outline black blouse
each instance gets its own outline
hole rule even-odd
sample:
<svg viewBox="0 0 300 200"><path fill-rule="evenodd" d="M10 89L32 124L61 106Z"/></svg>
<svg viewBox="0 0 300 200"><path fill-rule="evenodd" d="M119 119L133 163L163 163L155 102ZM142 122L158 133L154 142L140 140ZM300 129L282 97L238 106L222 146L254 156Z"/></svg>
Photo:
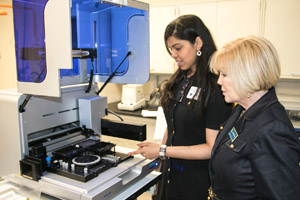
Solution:
<svg viewBox="0 0 300 200"><path fill-rule="evenodd" d="M206 143L206 128L217 130L219 130L220 124L224 122L231 112L232 108L231 104L226 104L219 88L216 84L215 93L210 97L208 106L202 118L197 115L194 108L190 109L188 105L195 96L195 90L200 87L194 84L191 76L191 80L183 79L180 86L177 87L177 94L173 100L169 103L169 108L164 110L168 129L167 146L188 146ZM207 199L207 191L210 184L208 173L208 164L209 160L189 160L170 158L164 163L163 181L166 185L168 198L164 197L163 199L187 199L191 200L195 199L199 200L203 199ZM185 88L183 93L183 88Z"/></svg>

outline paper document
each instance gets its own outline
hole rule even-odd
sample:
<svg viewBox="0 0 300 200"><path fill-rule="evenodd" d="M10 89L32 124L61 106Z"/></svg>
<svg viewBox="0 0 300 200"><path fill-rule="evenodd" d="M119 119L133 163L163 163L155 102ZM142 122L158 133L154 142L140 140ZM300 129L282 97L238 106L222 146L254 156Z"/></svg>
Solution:
<svg viewBox="0 0 300 200"><path fill-rule="evenodd" d="M157 114L155 130L153 140L157 140L161 141L164 135L164 133L167 127L167 123L166 122L164 113L162 107L158 107Z"/></svg>

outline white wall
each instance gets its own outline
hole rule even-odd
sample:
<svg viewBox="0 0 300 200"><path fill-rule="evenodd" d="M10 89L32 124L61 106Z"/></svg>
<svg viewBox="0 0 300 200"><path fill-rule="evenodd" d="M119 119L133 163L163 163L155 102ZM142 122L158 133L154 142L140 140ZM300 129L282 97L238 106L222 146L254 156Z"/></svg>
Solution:
<svg viewBox="0 0 300 200"><path fill-rule="evenodd" d="M12 88L16 88L16 67L14 45L13 24L13 18L12 9L10 8L1 8L1 10L4 10L9 14L5 15L0 15L0 89ZM12 5L12 0L0 0L0 4L8 5Z"/></svg>

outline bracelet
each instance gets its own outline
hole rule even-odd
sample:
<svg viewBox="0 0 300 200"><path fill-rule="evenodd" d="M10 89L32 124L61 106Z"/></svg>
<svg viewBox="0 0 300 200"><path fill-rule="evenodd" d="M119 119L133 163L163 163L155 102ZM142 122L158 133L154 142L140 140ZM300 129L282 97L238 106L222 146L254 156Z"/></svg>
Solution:
<svg viewBox="0 0 300 200"><path fill-rule="evenodd" d="M160 147L159 154L159 158L162 160L166 159L166 151L167 145L161 145Z"/></svg>

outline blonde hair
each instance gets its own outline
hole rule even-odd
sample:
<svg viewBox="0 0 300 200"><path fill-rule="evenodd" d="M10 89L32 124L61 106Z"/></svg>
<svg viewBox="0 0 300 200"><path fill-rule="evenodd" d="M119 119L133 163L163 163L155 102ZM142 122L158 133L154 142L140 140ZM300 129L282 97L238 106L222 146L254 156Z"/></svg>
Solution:
<svg viewBox="0 0 300 200"><path fill-rule="evenodd" d="M280 76L280 64L277 52L271 42L264 38L255 36L248 36L246 37L239 38L227 44L222 48L214 53L211 59L210 66L211 71L217 74L221 71L221 72L226 74L231 80L234 88L239 97L243 97L247 96L247 94L262 90L267 90L275 85Z"/></svg>

